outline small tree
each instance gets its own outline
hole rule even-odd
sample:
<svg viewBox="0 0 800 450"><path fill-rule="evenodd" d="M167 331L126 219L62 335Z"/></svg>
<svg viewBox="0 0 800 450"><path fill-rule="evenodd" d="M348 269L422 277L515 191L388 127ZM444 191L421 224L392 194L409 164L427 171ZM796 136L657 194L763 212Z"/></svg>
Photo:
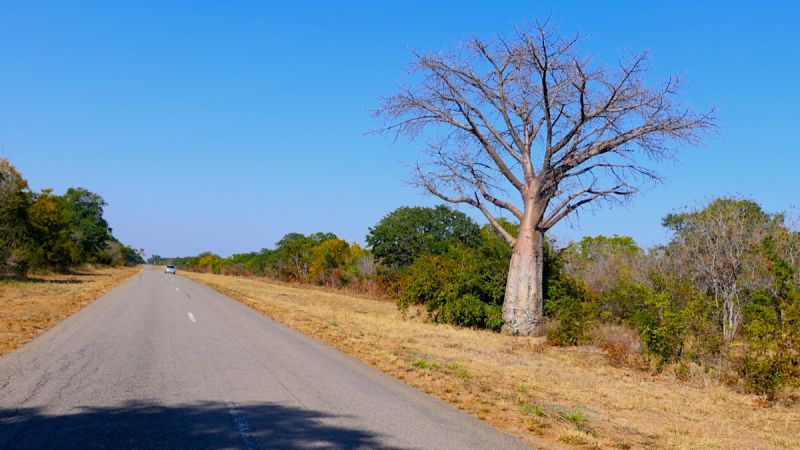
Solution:
<svg viewBox="0 0 800 450"><path fill-rule="evenodd" d="M30 222L36 244L36 261L39 266L66 272L71 266L81 263L81 250L72 236L73 234L70 224L64 216L64 198L54 195L50 189L46 189L37 195L28 212Z"/></svg>
<svg viewBox="0 0 800 450"><path fill-rule="evenodd" d="M724 338L728 343L735 337L743 318L743 308L757 291L769 288L774 283L768 269L768 259L761 249L763 241L768 237L774 235L782 228L782 216L769 216L756 202L728 198L716 199L701 210L669 215L664 219L664 225L674 231L675 235L668 248L675 267L699 287L707 292L714 300L719 311Z"/></svg>
<svg viewBox="0 0 800 450"><path fill-rule="evenodd" d="M474 37L463 44L460 52L416 55L412 68L415 83L384 99L378 113L387 123L383 130L413 137L423 136L428 142L427 159L417 163L415 184L447 202L467 204L479 209L513 247L503 309L506 331L518 335L538 332L542 319L542 274L544 233L579 208L590 203L619 201L634 195L643 180L658 180L658 175L638 161L642 158L658 159L669 156L672 142L697 143L699 131L713 125L711 113L697 114L675 102L678 82L672 77L660 86L648 86L645 81L647 53L638 54L610 69L591 62L576 51L577 37L562 38L546 23L516 32L512 38L486 41ZM519 232L511 234L499 224L496 212L499 208L519 220Z"/></svg>
<svg viewBox="0 0 800 450"><path fill-rule="evenodd" d="M8 274L16 276L24 276L30 263L32 238L27 216L27 210L31 204L32 198L27 182L8 160L0 158L0 275Z"/></svg>
<svg viewBox="0 0 800 450"><path fill-rule="evenodd" d="M586 283L586 287L596 292L607 291L623 279L640 278L634 281L640 281L647 275L642 265L645 254L631 237L614 235L610 237L601 235L593 237L587 236L577 243L570 244L566 250L566 268L569 273L578 277Z"/></svg>
<svg viewBox="0 0 800 450"><path fill-rule="evenodd" d="M317 283L335 287L341 284L343 275L350 257L350 246L346 241L339 239L332 239L324 241L312 248L309 257L309 276Z"/></svg>
<svg viewBox="0 0 800 450"><path fill-rule="evenodd" d="M309 273L312 254L312 250L320 244L326 241L338 239L333 233L325 233L319 232L307 236L300 233L293 232L286 235L276 243L276 257L278 264L277 268L279 275L285 278L307 282L309 278Z"/></svg>
<svg viewBox="0 0 800 450"><path fill-rule="evenodd" d="M164 259L164 258L159 255L156 254L151 256L147 259L147 263L153 265L159 265L163 263Z"/></svg>
<svg viewBox="0 0 800 450"><path fill-rule="evenodd" d="M70 236L75 242L80 250L80 262L91 262L95 261L100 251L105 248L108 242L113 240L109 226L103 215L104 208L107 204L101 196L83 188L69 188L62 198L63 214L70 226Z"/></svg>
<svg viewBox="0 0 800 450"><path fill-rule="evenodd" d="M453 244L461 244L471 247L477 246L481 239L480 227L464 213L453 210L442 204L434 208L422 207L401 207L388 214L374 227L370 229L366 239L376 258L383 264L394 269L401 269L410 266L418 256L425 253L443 255Z"/></svg>

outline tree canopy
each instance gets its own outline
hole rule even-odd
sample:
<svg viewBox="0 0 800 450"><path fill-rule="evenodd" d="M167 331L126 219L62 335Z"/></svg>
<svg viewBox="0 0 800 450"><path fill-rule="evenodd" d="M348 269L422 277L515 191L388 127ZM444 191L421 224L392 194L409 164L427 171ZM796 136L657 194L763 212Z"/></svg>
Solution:
<svg viewBox="0 0 800 450"><path fill-rule="evenodd" d="M480 227L464 213L453 210L443 205L432 208L426 207L401 207L388 214L376 225L369 230L366 240L376 258L384 265L397 269L407 267L422 253L443 254L454 244L462 244L472 248L480 242Z"/></svg>
<svg viewBox="0 0 800 450"><path fill-rule="evenodd" d="M100 195L83 188L69 188L64 195L58 195L51 189L44 189L37 193L31 192L26 181L8 160L0 158L0 276L25 276L29 269L66 271L75 266L86 263L103 264L138 264L143 262L138 252L120 243L112 234L104 215L106 203Z"/></svg>

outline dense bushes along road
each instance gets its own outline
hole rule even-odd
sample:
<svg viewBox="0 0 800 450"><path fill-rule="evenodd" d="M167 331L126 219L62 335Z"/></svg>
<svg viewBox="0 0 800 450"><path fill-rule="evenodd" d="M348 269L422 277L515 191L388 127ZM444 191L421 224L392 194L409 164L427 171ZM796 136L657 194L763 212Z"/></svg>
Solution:
<svg viewBox="0 0 800 450"><path fill-rule="evenodd" d="M50 270L62 272L85 263L109 265L135 264L144 262L137 252L121 243L111 234L111 230L103 216L103 209L107 204L99 195L82 188L69 188L64 195L56 195L48 188L36 194L29 189L27 182L8 160L0 158L0 277L23 277L31 270Z"/></svg>
<svg viewBox="0 0 800 450"><path fill-rule="evenodd" d="M800 373L800 234L786 225L784 215L766 213L753 201L722 197L701 208L667 216L662 223L674 234L668 244L644 250L627 236L589 237L560 249L548 242L545 259L546 313L550 320L547 333L550 341L558 345L598 344L618 363L646 364L653 369L673 368L682 377L698 369L710 373L741 389L776 396L784 387L798 384ZM462 213L440 205L436 208L402 207L383 218L367 235L368 249L347 242L330 233L288 234L273 248L224 258L208 253L182 258L151 257L150 263L170 261L183 268L236 275L254 275L341 288L395 298L402 311L414 306L424 306L431 321L499 330L503 322L500 313L511 249L492 227L479 225ZM503 225L513 232L516 225L505 221Z"/></svg>

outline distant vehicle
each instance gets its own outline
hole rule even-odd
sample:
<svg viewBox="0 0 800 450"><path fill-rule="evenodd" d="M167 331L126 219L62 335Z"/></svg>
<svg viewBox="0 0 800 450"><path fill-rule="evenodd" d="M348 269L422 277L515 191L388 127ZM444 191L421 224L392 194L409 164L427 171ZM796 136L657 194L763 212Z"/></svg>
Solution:
<svg viewBox="0 0 800 450"><path fill-rule="evenodd" d="M166 265L164 271L166 273L176 274L176 269L174 265Z"/></svg>

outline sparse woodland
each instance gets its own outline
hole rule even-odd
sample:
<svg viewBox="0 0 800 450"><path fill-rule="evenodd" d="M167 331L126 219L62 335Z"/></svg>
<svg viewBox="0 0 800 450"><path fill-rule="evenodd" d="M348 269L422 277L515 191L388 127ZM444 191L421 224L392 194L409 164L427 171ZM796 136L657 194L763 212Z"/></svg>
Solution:
<svg viewBox="0 0 800 450"><path fill-rule="evenodd" d="M544 269L544 333L552 345L595 345L606 351L612 363L653 371L670 370L688 379L700 372L718 379L738 390L760 393L774 400L800 380L800 234L783 214L768 214L754 201L723 197L701 207L667 215L662 222L673 234L667 244L643 250L627 236L593 236L559 248L551 241L545 246ZM406 207L395 210L370 229L367 249L340 239L330 233L288 234L271 249L223 258L210 253L181 258L151 257L150 263L173 262L182 268L223 274L265 276L274 279L332 287L395 300L401 310L422 310L429 321L500 331L503 323L501 312L511 247L490 225L480 226L463 213L440 205L436 208ZM503 225L513 232L515 225L503 220Z"/></svg>

